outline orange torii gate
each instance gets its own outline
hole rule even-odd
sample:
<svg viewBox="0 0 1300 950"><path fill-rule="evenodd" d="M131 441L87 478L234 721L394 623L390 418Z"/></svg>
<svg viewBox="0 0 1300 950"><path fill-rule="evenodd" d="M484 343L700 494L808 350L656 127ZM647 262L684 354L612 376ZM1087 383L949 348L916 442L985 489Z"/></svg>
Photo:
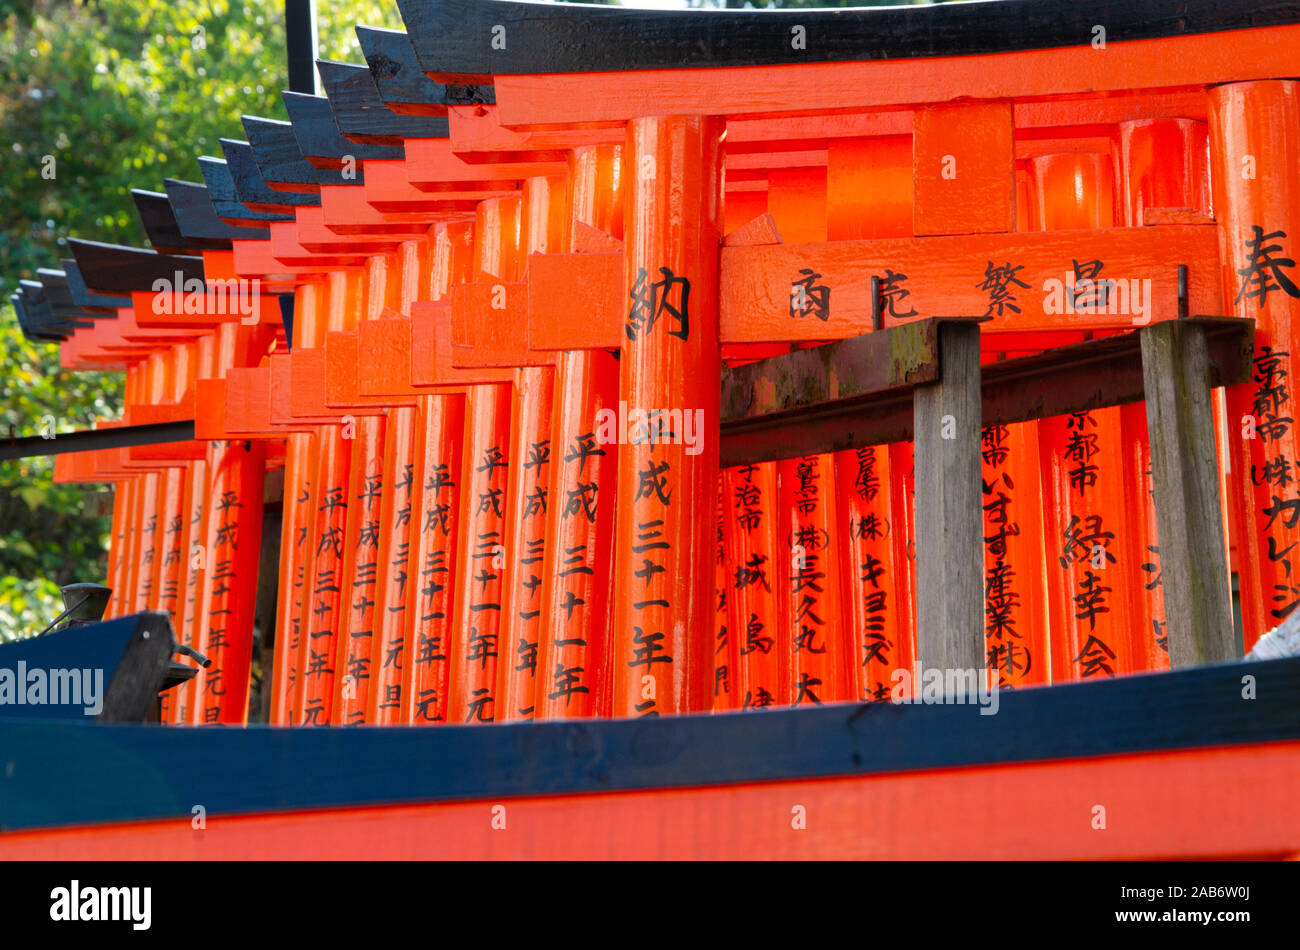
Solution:
<svg viewBox="0 0 1300 950"><path fill-rule="evenodd" d="M1290 610L1289 373L1291 154L1296 136L1293 23L1244 22L1206 7L1179 27L1144 27L1114 7L1100 47L1081 13L998 37L963 10L929 11L950 55L935 56L908 36L909 11L667 14L441 0L402 4L410 35L360 32L388 71L321 63L328 98L286 95L291 123L245 118L250 143L222 141L225 160L204 159L206 219L230 250L202 250L203 280L260 281L263 291L293 295L291 335L274 340L270 292L256 324L234 327L211 307L158 323L155 292L82 268L92 291L135 291L116 323L74 328L64 348L80 365L131 358L131 420L173 419L190 397L204 453L105 459L60 476L116 478L113 613L176 605L176 587L188 585L195 607L176 624L191 645L219 661L178 694L171 721L243 722L255 576L256 541L265 457L286 468L271 711L276 724L448 722L689 712L888 698L898 671L924 666L994 669L1003 688L1154 669L1235 654L1227 613L1229 566L1240 579L1246 647ZM163 570L148 553L182 513L178 543L208 560ZM1230 313L1259 322L1251 383L1242 383L1237 325L1198 316ZM181 235L199 231L183 188L167 194ZM1216 421L1201 402L1202 374L1228 387ZM1187 371L1194 391L1153 394L1155 380ZM871 60L853 53L863 35L893 36ZM605 45L576 54L563 38L591 30ZM1147 425L1159 411L1183 420L1165 439ZM634 37L652 24L664 44L648 53ZM1015 395L1017 378L1051 391L1034 401Z"/></svg>
<svg viewBox="0 0 1300 950"><path fill-rule="evenodd" d="M1296 851L1297 822L1276 796L1297 779L1296 658L1231 663L1295 607L1291 562L1300 530L1289 379L1295 305L1300 8L1189 0L1079 3L1027 0L895 9L663 12L480 0L400 0L408 32L358 29L368 66L319 62L324 95L285 94L290 122L244 117L245 135L199 161L204 185L168 180L165 194L135 193L152 251L74 243L73 259L22 284L14 305L30 339L61 343L65 366L127 373L125 419L50 440L59 479L114 483L110 634L167 635L206 655L159 713L172 725L245 724L259 666L272 728L190 729L0 723L13 770L0 852L115 856L336 854L588 857L1275 856ZM93 797L69 793L54 762L111 763ZM1113 833L1099 834L1078 803L1079 777L1105 786ZM1024 834L971 834L1013 789ZM185 810L193 800L224 818L198 837ZM434 729L285 729L353 724ZM1271 684L1241 703L1245 676ZM43 448L11 438L0 457ZM1232 628L1235 578L1243 639ZM145 782L177 794L139 796Z"/></svg>

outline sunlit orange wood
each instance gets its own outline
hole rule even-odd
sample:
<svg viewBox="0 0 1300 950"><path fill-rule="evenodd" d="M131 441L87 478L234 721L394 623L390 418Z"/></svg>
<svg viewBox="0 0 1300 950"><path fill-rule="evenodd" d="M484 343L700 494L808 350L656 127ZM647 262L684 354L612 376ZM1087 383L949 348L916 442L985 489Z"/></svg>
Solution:
<svg viewBox="0 0 1300 950"><path fill-rule="evenodd" d="M625 298L629 309L621 351L620 402L645 414L643 427L659 441L676 427L667 413L677 411L683 431L672 435L675 441L619 444L615 542L614 715L641 716L709 709L712 699L711 668L714 565L718 444L708 435L719 430L720 355L717 331L717 249L721 236L721 120L673 117L635 120L629 124L625 158L629 173L624 216L626 255ZM688 413L699 442L693 447L685 444Z"/></svg>
<svg viewBox="0 0 1300 950"><path fill-rule="evenodd" d="M1228 313L1256 319L1253 380L1227 390L1226 445L1230 471L1229 514L1240 584L1244 647L1248 652L1260 636L1290 615L1300 601L1300 585L1293 567L1300 541L1300 523L1295 516L1297 491L1294 465L1300 451L1291 403L1294 384L1293 358L1300 315L1300 273L1294 265L1300 228L1300 184L1295 173L1300 161L1300 82L1289 80L1217 86L1209 91L1210 149L1215 213L1224 250L1221 277Z"/></svg>
<svg viewBox="0 0 1300 950"><path fill-rule="evenodd" d="M1004 99L1129 90L1159 90L1291 75L1295 71L1294 50L1300 42L1300 25L1281 26L1109 43L1103 52L1084 42L1072 47L965 56L721 68L706 70L640 70L551 75L505 75L493 77L501 125L521 129L582 123L616 123L637 115L658 114L752 116L856 110L949 101L961 98Z"/></svg>

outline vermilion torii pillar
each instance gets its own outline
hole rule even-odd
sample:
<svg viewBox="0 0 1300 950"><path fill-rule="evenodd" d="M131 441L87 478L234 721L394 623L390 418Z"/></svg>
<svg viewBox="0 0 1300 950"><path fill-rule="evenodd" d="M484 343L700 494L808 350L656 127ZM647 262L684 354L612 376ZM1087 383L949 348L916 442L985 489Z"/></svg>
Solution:
<svg viewBox="0 0 1300 950"><path fill-rule="evenodd" d="M1210 152L1215 214L1219 227L1225 300L1234 315L1256 319L1253 383L1227 388L1230 515L1240 577L1244 648L1248 652L1260 635L1279 624L1300 605L1300 496L1295 468L1300 448L1293 401L1297 321L1300 317L1300 269L1296 265L1300 233L1300 81L1272 80L1226 84L1209 90ZM1186 657L1183 663L1212 661L1223 657Z"/></svg>
<svg viewBox="0 0 1300 950"><path fill-rule="evenodd" d="M711 675L720 375L717 298L718 258L721 224L722 119L693 116L636 118L628 123L625 151L628 180L625 202L625 280L627 316L621 348L620 398L629 415L639 409L646 421L643 427L629 426L626 442L618 446L615 567L614 716L633 716L708 710L712 699ZM694 446L684 444L684 429L690 423L699 437Z"/></svg>

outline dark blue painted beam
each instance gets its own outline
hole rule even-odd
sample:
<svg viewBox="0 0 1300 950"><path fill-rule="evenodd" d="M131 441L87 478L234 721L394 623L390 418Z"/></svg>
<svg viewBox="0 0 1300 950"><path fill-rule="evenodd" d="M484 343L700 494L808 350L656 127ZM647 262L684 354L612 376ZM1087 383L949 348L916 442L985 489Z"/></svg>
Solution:
<svg viewBox="0 0 1300 950"><path fill-rule="evenodd" d="M0 825L10 829L66 824L188 817L193 802L203 802L213 815L319 808L650 789L863 775L1196 748L1300 739L1300 658L1225 665L1000 693L997 714L981 715L977 705L844 705L632 720L532 722L477 726L245 729L126 726L61 723L37 726L0 720L0 747L13 767L0 775ZM1242 700L1242 676L1255 677L1256 699Z"/></svg>

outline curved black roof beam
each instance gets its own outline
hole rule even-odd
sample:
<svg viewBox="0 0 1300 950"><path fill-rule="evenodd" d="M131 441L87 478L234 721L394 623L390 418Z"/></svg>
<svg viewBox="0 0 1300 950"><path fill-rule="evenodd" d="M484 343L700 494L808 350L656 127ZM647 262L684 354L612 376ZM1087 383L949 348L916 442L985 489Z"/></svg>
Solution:
<svg viewBox="0 0 1300 950"><path fill-rule="evenodd" d="M163 279L175 283L178 271L184 281L205 279L202 259L197 257L159 254L151 250L69 238L68 243L87 286L99 292L125 294L135 291L150 291L156 280Z"/></svg>
<svg viewBox="0 0 1300 950"><path fill-rule="evenodd" d="M86 312L75 301L64 271L41 267L37 272L37 279L41 284L53 315L55 319L77 327L89 327L93 325L94 315Z"/></svg>
<svg viewBox="0 0 1300 950"><path fill-rule="evenodd" d="M96 318L106 315L116 316L117 309L131 306L131 297L95 293L88 289L74 259L62 259L61 264L74 304L87 314Z"/></svg>
<svg viewBox="0 0 1300 950"><path fill-rule="evenodd" d="M226 223L218 215L206 185L167 178L164 182L167 199L173 210L176 222L181 234L191 245L210 250L230 250L232 240L250 239L254 240L269 239L269 231L263 227L242 227ZM156 250L163 250L155 245Z"/></svg>
<svg viewBox="0 0 1300 950"><path fill-rule="evenodd" d="M404 148L384 145L370 145L353 143L342 136L336 123L329 101L324 97L291 92L282 92L282 99L287 110L300 151L310 164L318 168L342 168L345 157L349 156L358 162L369 160L401 160L404 156Z"/></svg>
<svg viewBox="0 0 1300 950"><path fill-rule="evenodd" d="M27 307L31 310L48 309L49 304L45 297L45 292L40 280L20 279L18 292L23 295Z"/></svg>
<svg viewBox="0 0 1300 950"><path fill-rule="evenodd" d="M338 128L342 135L350 141L362 144L401 147L405 138L448 138L450 125L445 117L395 114L385 106L367 66L318 60L317 68Z"/></svg>
<svg viewBox="0 0 1300 950"><path fill-rule="evenodd" d="M59 343L72 334L72 328L55 329L56 324L48 310L48 304L34 304L31 297L23 292L24 288L20 286L19 291L11 295L10 300L14 308L19 327L25 338L32 342Z"/></svg>
<svg viewBox="0 0 1300 950"><path fill-rule="evenodd" d="M291 122L244 115L241 120L257 167L268 187L276 191L319 194L321 184L361 184L362 177L359 170L356 179L344 179L340 170L316 168L305 159L298 145Z"/></svg>
<svg viewBox="0 0 1300 950"><path fill-rule="evenodd" d="M267 223L293 220L289 215L253 211L240 202L230 170L225 160L207 156L200 156L198 161L212 205L218 217L229 224L241 227L256 227Z"/></svg>
<svg viewBox="0 0 1300 950"><path fill-rule="evenodd" d="M25 332L29 331L38 338L63 338L70 335L79 325L90 326L89 322L81 323L58 316L55 312L42 281L36 280L20 280L19 294L25 304L25 315L26 323ZM24 326L20 320L20 327Z"/></svg>
<svg viewBox="0 0 1300 950"><path fill-rule="evenodd" d="M445 84L435 82L422 71L409 37L405 32L357 25L356 34L381 100L390 111L405 115L446 115L448 105L495 104L495 89L489 85Z"/></svg>
<svg viewBox="0 0 1300 950"><path fill-rule="evenodd" d="M174 209L167 194L132 188L131 193L147 237L154 250L161 253L188 254L201 254L202 247L184 236L180 229Z"/></svg>
<svg viewBox="0 0 1300 950"><path fill-rule="evenodd" d="M253 211L290 214L297 207L319 207L321 203L319 195L276 191L269 187L258 169L249 143L222 137L219 142L230 173L238 200Z"/></svg>
<svg viewBox="0 0 1300 950"><path fill-rule="evenodd" d="M724 10L656 11L578 4L531 3L514 0L397 0L422 70L434 76L468 82L489 82L497 75L748 66L955 56L1090 45L1095 24L1104 25L1109 43L1300 23L1300 3L1290 0L1262 3L1244 0L989 0L923 6L745 11Z"/></svg>

